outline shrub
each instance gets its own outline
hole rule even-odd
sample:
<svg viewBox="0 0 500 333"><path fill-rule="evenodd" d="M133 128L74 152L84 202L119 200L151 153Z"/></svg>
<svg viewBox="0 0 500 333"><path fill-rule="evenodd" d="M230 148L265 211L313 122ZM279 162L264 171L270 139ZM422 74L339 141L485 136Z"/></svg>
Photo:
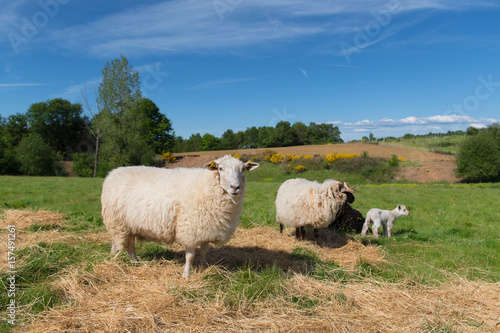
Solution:
<svg viewBox="0 0 500 333"><path fill-rule="evenodd" d="M301 173L306 171L306 167L303 165L296 165L298 166L294 167L295 172L297 173Z"/></svg>
<svg viewBox="0 0 500 333"><path fill-rule="evenodd" d="M173 156L171 152L166 152L162 154L162 160L166 161L167 163L171 163L175 162L176 158Z"/></svg>
<svg viewBox="0 0 500 333"><path fill-rule="evenodd" d="M388 165L393 168L398 168L399 166L399 162L400 162L398 158L394 153L388 161Z"/></svg>
<svg viewBox="0 0 500 333"><path fill-rule="evenodd" d="M500 138L494 130L483 130L476 135L468 136L459 149L456 160L457 166L456 172L457 176L463 178L465 181L474 182L497 181L500 177Z"/></svg>
<svg viewBox="0 0 500 333"><path fill-rule="evenodd" d="M92 156L86 153L76 153L72 155L72 160L73 162L72 169L75 174L80 177L92 177L93 175L93 165L94 161Z"/></svg>
<svg viewBox="0 0 500 333"><path fill-rule="evenodd" d="M62 173L62 167L57 162L57 156L55 152L43 139L39 134L30 134L24 137L23 137L16 149L16 159L20 164L20 169L21 173L31 176L54 176Z"/></svg>

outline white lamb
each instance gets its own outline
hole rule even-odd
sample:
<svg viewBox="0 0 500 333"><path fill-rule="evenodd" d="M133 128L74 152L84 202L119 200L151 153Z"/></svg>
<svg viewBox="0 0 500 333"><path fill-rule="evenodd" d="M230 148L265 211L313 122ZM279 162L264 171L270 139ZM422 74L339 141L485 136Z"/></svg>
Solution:
<svg viewBox="0 0 500 333"><path fill-rule="evenodd" d="M392 233L393 223L398 217L402 215L409 216L409 212L407 208L403 205L399 205L391 211L389 210L383 210L376 208L371 209L367 212L365 222L362 231L362 236L365 237L371 223L373 221L372 231L375 237L379 237L378 233L378 229L382 224L383 228L383 233L385 237L391 237Z"/></svg>
<svg viewBox="0 0 500 333"><path fill-rule="evenodd" d="M195 254L195 248L201 247L201 263L205 264L209 243L219 246L229 241L238 224L242 209L245 192L246 178L243 172L257 168L260 164L251 162L244 163L233 157L227 155L207 164L202 168L187 168L167 169L141 166L121 167L111 171L104 181L101 198L103 222L112 238L111 254L115 254L124 249L132 260L137 260L135 252L135 239L168 243L176 242L185 246L186 262L183 277L188 279Z"/></svg>
<svg viewBox="0 0 500 333"><path fill-rule="evenodd" d="M280 225L280 234L283 230L283 226L290 226L296 228L296 238L301 239L305 239L305 226L313 227L315 239L317 240L319 228L327 227L335 218L338 211L348 199L347 193L355 193L354 189L349 187L346 183L342 183L335 180L326 180L321 184L315 181L311 181L304 179L298 178L285 181L280 187L278 191L275 203L276 207L276 220Z"/></svg>

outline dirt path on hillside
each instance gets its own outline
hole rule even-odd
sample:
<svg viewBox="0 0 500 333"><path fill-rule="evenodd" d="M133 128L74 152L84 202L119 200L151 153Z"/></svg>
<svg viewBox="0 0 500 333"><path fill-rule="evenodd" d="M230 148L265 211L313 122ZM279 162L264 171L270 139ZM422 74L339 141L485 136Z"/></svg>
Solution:
<svg viewBox="0 0 500 333"><path fill-rule="evenodd" d="M262 153L266 150L271 150L281 154L304 155L314 155L318 154L323 156L332 153L354 153L360 155L367 151L368 156L387 159L394 155L404 158L407 161L415 162L419 166L404 167L399 170L395 179L405 179L417 182L436 182L440 181L451 182L458 182L459 180L454 174L455 165L454 156L435 153L419 149L394 146L353 143L344 143L346 144L297 146L291 147L263 148L216 151L194 152L173 154L178 160L167 167L199 167L213 159L228 154L253 155L258 155Z"/></svg>

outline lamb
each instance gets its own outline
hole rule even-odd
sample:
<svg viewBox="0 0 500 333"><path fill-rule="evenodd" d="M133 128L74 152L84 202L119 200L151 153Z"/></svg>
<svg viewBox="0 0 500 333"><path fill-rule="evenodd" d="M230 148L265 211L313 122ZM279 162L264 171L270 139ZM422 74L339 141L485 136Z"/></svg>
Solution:
<svg viewBox="0 0 500 333"><path fill-rule="evenodd" d="M311 226L314 230L314 234L316 241L318 238L318 229L328 226L335 218L338 211L348 199L348 193L355 193L354 189L349 187L346 183L342 183L335 180L326 180L321 184L315 181L310 181L305 179L298 178L285 181L280 187L278 191L275 203L276 207L276 220L280 225L280 233L283 233L283 225L297 228L295 234L297 239L305 239L305 226Z"/></svg>
<svg viewBox="0 0 500 333"><path fill-rule="evenodd" d="M246 178L243 172L253 170L258 167L258 163L248 162L244 163L233 157L227 155L206 164L203 168L188 168L166 169L141 166L121 167L111 171L104 181L101 198L103 222L112 238L111 255L125 249L132 260L137 260L135 249L135 239L167 243L176 242L185 246L186 260L183 277L188 279L195 254L195 248L201 247L201 263L205 264L209 243L219 246L227 243L237 227L242 209L245 192Z"/></svg>
<svg viewBox="0 0 500 333"><path fill-rule="evenodd" d="M398 217L402 215L409 216L409 212L407 208L403 205L399 205L391 211L389 210L383 210L376 208L370 209L367 213L365 222L363 226L362 234L363 238L365 236L372 221L373 221L372 231L374 236L377 238L379 237L378 233L378 229L382 224L383 228L383 232L384 236L391 237L392 233L393 223Z"/></svg>

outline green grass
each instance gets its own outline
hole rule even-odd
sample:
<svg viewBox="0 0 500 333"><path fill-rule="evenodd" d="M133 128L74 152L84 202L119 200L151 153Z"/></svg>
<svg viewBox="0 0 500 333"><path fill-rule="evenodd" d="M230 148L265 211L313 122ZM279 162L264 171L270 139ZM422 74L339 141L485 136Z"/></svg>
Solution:
<svg viewBox="0 0 500 333"><path fill-rule="evenodd" d="M283 181L297 176L320 181L329 178L347 181L356 188L354 207L364 214L371 208L392 209L398 204L405 204L411 212L409 217L403 216L396 220L391 238L361 238L359 234L349 233L350 237L378 246L385 253L388 264L374 266L362 262L353 272L331 262L322 262L315 253L300 247L293 250L291 259L306 262L308 275L319 280L329 279L342 282L357 281L367 277L376 280L410 284L438 284L457 276L468 279L495 282L500 281L500 227L497 205L500 200L500 184L451 185L447 184L370 184L357 174L337 174L330 170L309 171L299 175L282 173L274 164L262 163L260 168L248 174L248 182L241 224L243 228L270 226L276 229L274 202L277 190ZM4 175L0 179L0 207L6 209L48 210L60 212L68 221L66 225L33 225L28 231L58 230L76 234L91 232L105 232L100 214L100 195L102 179L76 178L9 177ZM54 287L54 282L69 270L87 270L109 257L110 244L97 245L86 242L72 244L60 243L43 243L16 250L20 305L32 313L67 302L62 292ZM231 272L209 273L206 277L217 290L223 290L226 295L224 302L234 309L244 305L244 309L251 309L253 305L271 298L283 297L301 308L313 308L319 300L289 294L285 289L286 282L293 276L279 267L261 267L257 265L242 266ZM137 248L145 260L163 259L171 259L175 256L167 247L153 243L141 243ZM7 275L3 271L0 275L5 286ZM206 291L205 298L215 293L215 289ZM6 237L6 230L0 230L0 237ZM5 304L5 295L1 294L0 303ZM342 301L341 293L336 296Z"/></svg>
<svg viewBox="0 0 500 333"><path fill-rule="evenodd" d="M461 143L465 140L466 136L448 136L446 137L441 137L435 138L431 137L427 138L423 137L417 137L409 139L405 139L401 138L394 140L384 142L387 144L409 147L425 149L431 150L437 152L450 153L454 153L458 152Z"/></svg>

